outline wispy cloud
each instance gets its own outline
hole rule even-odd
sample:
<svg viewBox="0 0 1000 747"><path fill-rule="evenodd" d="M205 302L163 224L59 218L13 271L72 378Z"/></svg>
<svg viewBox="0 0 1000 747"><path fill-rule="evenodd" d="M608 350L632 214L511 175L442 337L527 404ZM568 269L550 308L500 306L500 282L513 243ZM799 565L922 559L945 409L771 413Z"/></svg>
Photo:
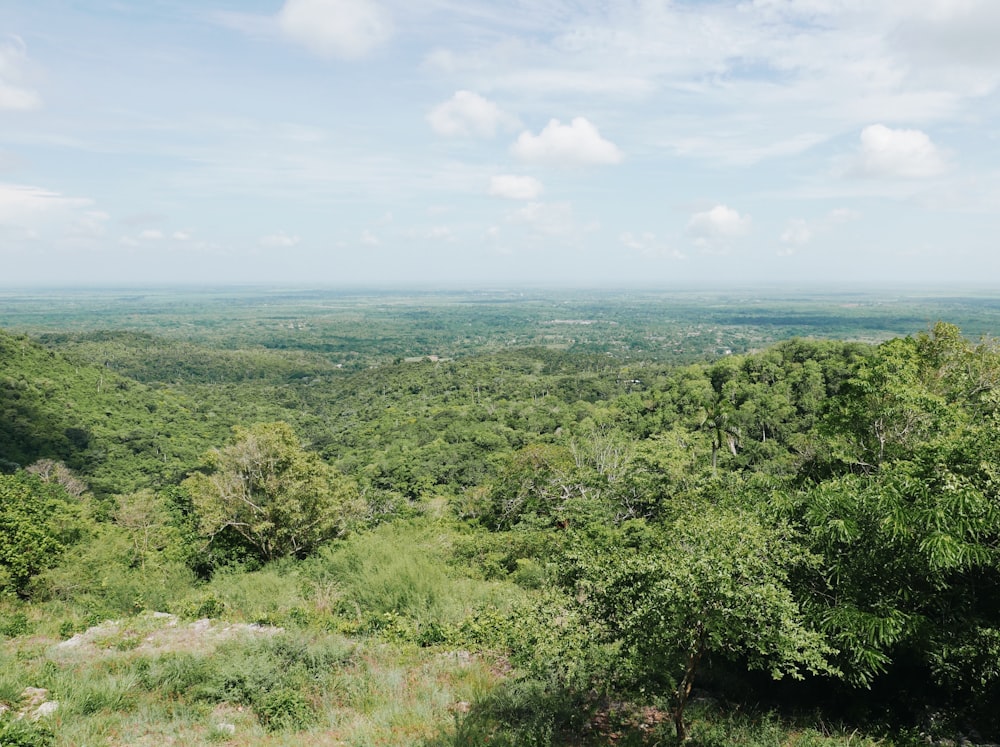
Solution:
<svg viewBox="0 0 1000 747"><path fill-rule="evenodd" d="M258 242L262 247L269 248L290 248L300 244L301 238L297 235L291 234L281 231L275 233L266 235L261 237Z"/></svg>
<svg viewBox="0 0 1000 747"><path fill-rule="evenodd" d="M279 29L290 41L300 44L313 53L322 57L352 59L364 57L389 39L392 34L392 21L387 11L375 0L286 0L276 18Z"/></svg>
<svg viewBox="0 0 1000 747"><path fill-rule="evenodd" d="M535 200L543 193L543 186L541 182L531 176L507 175L496 175L491 178L489 191L491 195L508 199L521 200Z"/></svg>
<svg viewBox="0 0 1000 747"><path fill-rule="evenodd" d="M27 111L40 108L42 104L41 96L26 83L28 60L26 45L21 38L15 35L10 35L0 40L0 110Z"/></svg>

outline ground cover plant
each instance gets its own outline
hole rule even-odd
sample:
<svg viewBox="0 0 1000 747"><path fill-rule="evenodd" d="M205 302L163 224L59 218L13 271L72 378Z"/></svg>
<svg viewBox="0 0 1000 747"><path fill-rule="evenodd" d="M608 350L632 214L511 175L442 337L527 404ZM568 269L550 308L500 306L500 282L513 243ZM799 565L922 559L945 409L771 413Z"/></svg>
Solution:
<svg viewBox="0 0 1000 747"><path fill-rule="evenodd" d="M148 317L110 315L109 332L49 306L6 303L5 313L44 327L59 318L68 325L37 336L0 332L0 745L289 744L413 745L899 744L1000 742L1000 446L1000 350L990 338L969 339L953 324L917 322L898 308L891 320L875 306L838 317L818 300L787 299L758 310L701 304L707 319L729 318L744 336L692 326L699 352L646 344L662 331L651 319L656 310L684 307L678 299L412 298L338 298L333 315L309 313L294 294L262 311L250 295L223 316L215 298L179 314L215 322L185 339L168 304ZM763 322L807 324L806 305L828 332L867 322L866 339L760 339ZM155 311L156 293L135 307ZM349 349L332 343L352 329ZM115 303L97 293L88 303Z"/></svg>

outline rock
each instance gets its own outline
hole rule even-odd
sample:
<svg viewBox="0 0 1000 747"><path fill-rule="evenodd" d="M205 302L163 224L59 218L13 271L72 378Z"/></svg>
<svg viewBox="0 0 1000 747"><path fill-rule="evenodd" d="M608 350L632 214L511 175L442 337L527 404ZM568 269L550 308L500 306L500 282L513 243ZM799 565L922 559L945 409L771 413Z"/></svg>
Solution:
<svg viewBox="0 0 1000 747"><path fill-rule="evenodd" d="M58 710L59 706L59 701L47 701L40 704L30 716L31 720L36 721L42 718L50 716Z"/></svg>
<svg viewBox="0 0 1000 747"><path fill-rule="evenodd" d="M218 732L226 734L231 735L235 734L236 728L234 724L230 723L218 723L215 728Z"/></svg>

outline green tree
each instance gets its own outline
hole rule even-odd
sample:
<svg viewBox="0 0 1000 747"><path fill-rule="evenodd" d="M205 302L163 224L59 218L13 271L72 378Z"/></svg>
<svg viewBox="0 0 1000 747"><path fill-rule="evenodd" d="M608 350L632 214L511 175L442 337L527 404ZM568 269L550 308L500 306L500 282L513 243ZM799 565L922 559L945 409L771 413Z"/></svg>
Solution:
<svg viewBox="0 0 1000 747"><path fill-rule="evenodd" d="M29 581L42 570L56 563L67 546L78 539L81 521L79 501L68 496L61 487L44 483L35 476L22 472L13 475L0 475L0 593L11 591L26 596Z"/></svg>
<svg viewBox="0 0 1000 747"><path fill-rule="evenodd" d="M703 418L698 428L708 432L711 439L711 465L714 473L717 468L718 453L725 447L736 457L740 436L740 430L735 420L731 404L725 395L719 395L705 405Z"/></svg>
<svg viewBox="0 0 1000 747"><path fill-rule="evenodd" d="M235 427L233 443L206 455L210 471L189 476L183 484L191 496L203 534L211 540L226 532L235 533L264 561L286 556L304 556L323 541L342 535L359 510L356 486L315 454L302 449L290 425L282 422L256 424L248 428Z"/></svg>
<svg viewBox="0 0 1000 747"><path fill-rule="evenodd" d="M770 526L745 511L703 505L687 512L654 540L630 545L626 536L599 549L584 551L579 559L579 594L588 615L605 630L608 637L621 643L626 656L639 675L665 684L672 702L672 717L679 741L686 739L685 708L703 657L708 653L745 662L752 668L768 670L776 678L828 671L827 657L831 652L820 633L808 627L788 585L789 572L813 559L796 546L787 527Z"/></svg>

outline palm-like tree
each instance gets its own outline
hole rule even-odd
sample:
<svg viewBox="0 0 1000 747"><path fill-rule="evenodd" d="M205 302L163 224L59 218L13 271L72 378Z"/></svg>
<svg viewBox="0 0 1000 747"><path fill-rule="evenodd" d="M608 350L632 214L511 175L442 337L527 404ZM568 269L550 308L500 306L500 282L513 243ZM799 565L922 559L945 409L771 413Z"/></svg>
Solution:
<svg viewBox="0 0 1000 747"><path fill-rule="evenodd" d="M719 451L726 446L735 457L739 445L740 431L734 420L729 401L724 396L720 394L711 402L705 405L705 414L698 429L709 431L711 436L712 452L711 461L713 473L717 471L717 458Z"/></svg>

